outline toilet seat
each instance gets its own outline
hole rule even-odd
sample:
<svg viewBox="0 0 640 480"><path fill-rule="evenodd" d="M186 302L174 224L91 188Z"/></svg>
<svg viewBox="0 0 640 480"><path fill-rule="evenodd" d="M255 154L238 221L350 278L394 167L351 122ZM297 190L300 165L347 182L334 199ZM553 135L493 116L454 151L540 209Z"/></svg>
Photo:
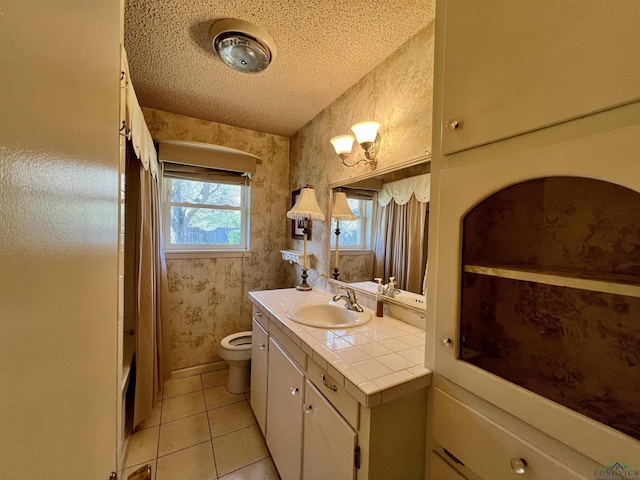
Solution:
<svg viewBox="0 0 640 480"><path fill-rule="evenodd" d="M244 331L242 332L238 332L234 334L229 335L223 338L221 342L221 347L228 350L250 350L252 342L252 331Z"/></svg>

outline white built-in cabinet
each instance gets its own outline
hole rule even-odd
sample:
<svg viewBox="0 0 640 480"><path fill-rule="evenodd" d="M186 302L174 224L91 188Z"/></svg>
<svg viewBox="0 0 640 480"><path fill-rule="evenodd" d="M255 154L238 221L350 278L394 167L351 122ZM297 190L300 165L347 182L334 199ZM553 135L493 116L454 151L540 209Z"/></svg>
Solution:
<svg viewBox="0 0 640 480"><path fill-rule="evenodd" d="M515 2L511 0L496 0L489 2L461 0L438 2L438 16L444 18L444 56L442 87L442 117L434 120L442 122L441 153L448 154L507 138L640 99L640 31L637 20L640 16L640 3L630 1L604 2L600 0Z"/></svg>
<svg viewBox="0 0 640 480"><path fill-rule="evenodd" d="M527 282L557 284L571 288L585 288L576 279L485 265L464 264L462 252L463 220L469 211L489 196L512 185L539 178L578 177L601 180L639 191L637 163L640 147L640 2L622 2L540 0L535 2L443 0L438 3L434 79L434 133L430 230L437 233L429 241L430 274L427 313L435 322L434 386L429 421L431 452L429 470L432 480L466 478L470 480L535 479L590 479L599 474L607 463L622 460L632 465L640 456L640 441L461 360L460 309L463 272ZM614 284L615 293L621 293L623 286ZM637 283L625 289L637 292Z"/></svg>

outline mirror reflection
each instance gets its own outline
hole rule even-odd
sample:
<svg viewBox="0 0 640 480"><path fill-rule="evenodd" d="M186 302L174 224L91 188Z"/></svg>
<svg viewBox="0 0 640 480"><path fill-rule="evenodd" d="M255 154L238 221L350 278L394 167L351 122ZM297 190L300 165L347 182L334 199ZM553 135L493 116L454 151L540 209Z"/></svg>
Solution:
<svg viewBox="0 0 640 480"><path fill-rule="evenodd" d="M422 163L392 171L351 182L332 186L331 193L331 224L329 269L334 279L349 283L372 281L376 278L381 278L384 284L394 283L397 289L423 295L427 260L430 172L428 158Z"/></svg>

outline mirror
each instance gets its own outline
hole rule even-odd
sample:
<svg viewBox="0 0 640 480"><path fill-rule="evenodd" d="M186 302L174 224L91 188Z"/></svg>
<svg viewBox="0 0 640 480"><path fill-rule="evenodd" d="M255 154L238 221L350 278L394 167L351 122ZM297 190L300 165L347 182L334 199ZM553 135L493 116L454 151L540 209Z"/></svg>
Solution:
<svg viewBox="0 0 640 480"><path fill-rule="evenodd" d="M420 203L412 196L408 204L400 206L392 198L387 206L381 206L378 201L378 197L385 184L430 173L430 157L424 157L421 161L384 172L380 171L339 184L330 185L330 211L333 211L337 192L345 192L349 206L358 219L353 221L338 221L331 219L331 231L329 245L329 261L328 270L334 279L347 283L358 283L372 281L376 277L382 278L385 285L390 281L389 277L395 277L397 288L416 294L423 294L423 283L427 259L428 229L428 203ZM336 237L338 241L337 272L336 269ZM337 226L339 234L335 235Z"/></svg>

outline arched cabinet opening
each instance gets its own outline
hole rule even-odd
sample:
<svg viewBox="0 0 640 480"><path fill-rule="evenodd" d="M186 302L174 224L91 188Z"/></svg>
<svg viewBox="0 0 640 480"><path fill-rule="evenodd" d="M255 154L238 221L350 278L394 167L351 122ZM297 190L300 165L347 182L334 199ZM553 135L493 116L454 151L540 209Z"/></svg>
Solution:
<svg viewBox="0 0 640 480"><path fill-rule="evenodd" d="M463 266L461 292L459 359L469 363L640 440L640 193L608 182L578 177L551 177L527 181L505 188L482 201L463 218Z"/></svg>

